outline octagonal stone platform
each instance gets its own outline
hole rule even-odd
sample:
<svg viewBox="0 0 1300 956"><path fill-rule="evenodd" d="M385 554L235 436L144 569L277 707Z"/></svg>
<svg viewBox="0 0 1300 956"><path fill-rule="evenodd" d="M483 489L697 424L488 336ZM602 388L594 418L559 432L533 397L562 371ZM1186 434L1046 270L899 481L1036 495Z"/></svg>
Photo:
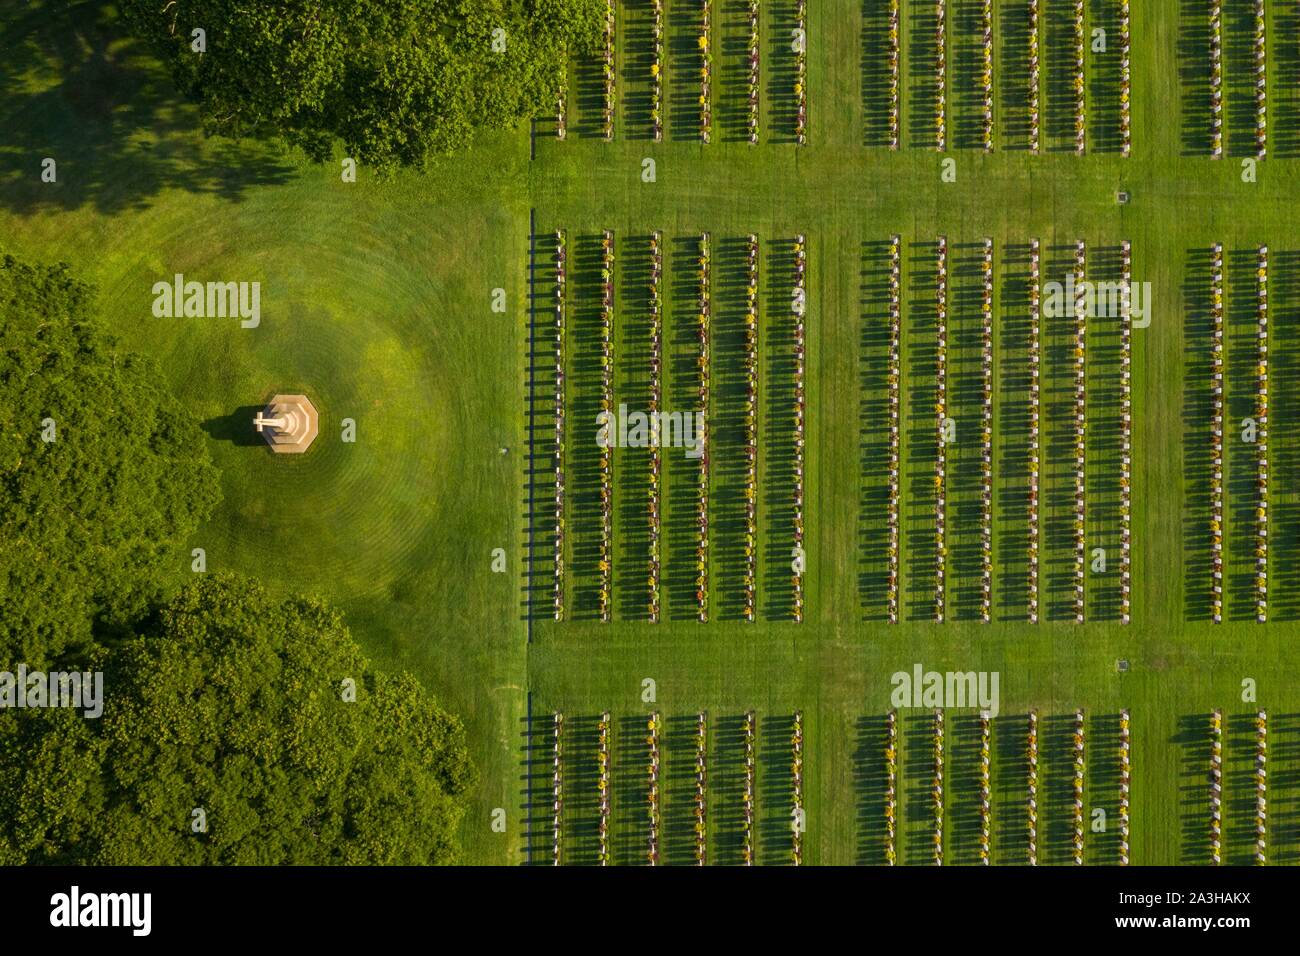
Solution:
<svg viewBox="0 0 1300 956"><path fill-rule="evenodd" d="M297 454L305 452L318 435L319 430L317 409L305 395L276 395L254 419L255 428L267 441L273 452L283 454Z"/></svg>

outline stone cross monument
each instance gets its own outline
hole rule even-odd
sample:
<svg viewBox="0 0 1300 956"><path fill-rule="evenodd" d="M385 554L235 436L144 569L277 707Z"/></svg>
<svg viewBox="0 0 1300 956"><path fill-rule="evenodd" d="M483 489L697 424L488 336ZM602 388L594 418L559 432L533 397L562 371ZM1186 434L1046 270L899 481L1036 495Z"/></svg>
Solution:
<svg viewBox="0 0 1300 956"><path fill-rule="evenodd" d="M305 395L275 395L266 407L255 416L254 423L257 432L263 436L275 453L292 454L305 452L317 436L319 429L317 411Z"/></svg>

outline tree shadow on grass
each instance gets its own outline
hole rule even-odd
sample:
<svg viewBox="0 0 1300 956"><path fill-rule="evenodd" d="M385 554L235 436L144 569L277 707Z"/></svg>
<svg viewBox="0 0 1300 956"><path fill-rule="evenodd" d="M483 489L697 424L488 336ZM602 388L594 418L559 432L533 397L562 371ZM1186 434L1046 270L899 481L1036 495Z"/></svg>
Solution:
<svg viewBox="0 0 1300 956"><path fill-rule="evenodd" d="M22 215L92 206L105 215L143 207L164 190L179 189L238 201L250 187L287 183L294 169L273 145L202 137L196 108L180 99L165 68L139 42L129 36L110 5L94 0L65 8L38 2L0 20L0 53L9 80L0 115L5 135L0 147L0 204ZM42 183L42 163L47 157L57 161L57 181Z"/></svg>

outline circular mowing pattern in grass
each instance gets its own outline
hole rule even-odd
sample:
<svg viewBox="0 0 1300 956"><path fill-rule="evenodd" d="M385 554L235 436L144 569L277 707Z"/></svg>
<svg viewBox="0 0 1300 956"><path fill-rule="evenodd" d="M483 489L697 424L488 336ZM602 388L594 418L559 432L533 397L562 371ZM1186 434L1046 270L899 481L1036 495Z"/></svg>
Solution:
<svg viewBox="0 0 1300 956"><path fill-rule="evenodd" d="M368 216L363 207L341 207L318 195L253 202L216 219L168 208L140 223L160 252L106 281L104 298L111 322L128 344L156 356L177 393L203 424L215 464L222 473L224 502L193 544L206 550L209 570L228 569L281 578L283 586L342 599L396 597L438 562L439 526L455 522L456 496L439 492L459 481L464 457L503 443L484 440L467 451L461 438L476 428L470 404L457 396L462 358L476 347L461 323L435 323L437 315L465 311L438 283L438 274L454 268L455 253L439 256L438 248L452 241L435 237L417 248L405 240L417 231L389 225L383 237L346 215ZM177 272L189 279L261 282L261 325L242 330L238 318L154 318L150 312L151 283ZM306 393L320 411L320 437L303 456L274 456L253 429L254 411L276 392ZM346 417L355 420L356 442L341 440ZM168 228L173 216L184 219L185 229ZM275 571L291 568L290 580Z"/></svg>

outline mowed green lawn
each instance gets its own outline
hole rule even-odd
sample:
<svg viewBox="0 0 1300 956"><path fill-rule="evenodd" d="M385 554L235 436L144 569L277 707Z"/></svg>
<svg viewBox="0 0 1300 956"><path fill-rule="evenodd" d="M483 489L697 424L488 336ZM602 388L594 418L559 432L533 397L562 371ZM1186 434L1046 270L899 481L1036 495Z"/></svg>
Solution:
<svg viewBox="0 0 1300 956"><path fill-rule="evenodd" d="M519 252L527 236L527 205L518 181L528 144L515 136L484 145L474 161L451 161L426 174L377 183L363 167L355 184L342 183L339 163L317 167L266 148L202 140L194 111L175 102L169 82L88 4L55 18L36 8L6 20L0 42L11 78L2 101L6 134L0 153L0 246L25 258L66 260L99 288L102 312L124 344L155 359L162 374L207 429L209 451L221 472L224 502L191 544L205 549L208 572L236 569L284 591L316 594L341 606L356 637L380 666L411 669L466 723L483 780L465 824L466 857L479 862L511 862L519 855L506 836L490 831L491 809L514 806L517 734L524 706L525 646L518 594L523 357L519 344L525 275ZM190 279L261 282L261 327L242 330L237 319L154 318L152 285L177 273ZM303 457L273 456L251 436L252 410L278 391L307 393L320 411L321 435ZM40 160L58 160L58 184L39 183ZM492 289L505 288L510 312L492 312ZM177 555L177 582L191 574L189 553ZM505 549L509 570L492 573L495 548ZM341 441L346 418L355 420L356 442Z"/></svg>
<svg viewBox="0 0 1300 956"><path fill-rule="evenodd" d="M908 26L933 4L904 4L903 150L864 145L864 91L884 73L878 4L810 3L810 147L793 148L765 126L790 106L764 79L764 146L754 150L729 133L744 52L743 12L715 3L715 143L696 145L690 103L670 113L664 145L651 143L638 107L649 85L642 48L620 46L620 127L613 145L598 140L575 92L566 143L539 136L532 190L541 232L566 228L571 244L611 228L632 273L645 268L644 236L660 228L669 246L710 231L715 244L757 233L766 248L806 232L810 254L807 478L808 614L800 626L760 612L758 624L674 620L653 625L620 618L618 589L643 590L642 563L619 567L621 495L638 496L644 482L615 470L615 622L536 623L529 667L534 713L627 717L656 709L673 719L708 710L721 777L711 808L718 860L734 859L737 801L733 719L752 708L760 715L760 777L789 779L786 716L802 708L807 728L808 862L882 861L880 792L884 773L879 718L890 707L891 675L920 663L936 671L999 671L1002 718L994 724L994 861L1023 861L1023 714L1089 713L1088 808L1108 811L1109 831L1086 837L1089 862L1116 861L1116 714L1125 706L1133 713L1132 855L1139 864L1208 860L1208 711L1247 712L1241 681L1251 677L1272 717L1269 860L1294 862L1300 794L1293 787L1295 711L1294 608L1286 595L1296 540L1284 524L1295 500L1293 404L1284 398L1298 357L1286 250L1297 248L1289 198L1297 102L1279 77L1294 75L1291 59L1270 60L1271 153L1252 184L1240 178L1253 123L1250 82L1239 66L1249 24L1229 16L1225 28L1229 159L1209 161L1202 61L1179 51L1205 34L1172 3L1133 5L1133 155L1124 160L1103 139L1117 115L1114 54L1089 56L1089 138L1110 151L1077 158L1057 130L1067 4L1044 3L1043 155L1029 156L1016 134L1015 49L998 41L995 154L955 148L957 182L941 183L940 156L926 146L927 75L908 53L928 42ZM1112 439L1118 424L1116 325L1089 323L1089 546L1109 547L1109 576L1088 575L1089 624L1065 624L1048 579L1072 568L1070 542L1059 531L1074 476L1050 456L1068 442L1069 326L1043 320L1044 624L1016 624L1013 598L1024 577L1023 546L1004 552L1003 537L1025 535L1015 496L1024 486L1023 443L1010 414L1024 396L1023 305L1008 291L1026 272L1007 247L1042 240L1044 280L1061 280L1076 238L1088 242L1091 278L1108 278L1119 241L1132 241L1134 279L1151 283L1151 327L1134 331L1133 624L1115 623L1118 462ZM1209 287L1202 252L1216 239L1231 251L1271 245L1274 329L1270 439L1274 464L1273 624L1254 626L1247 591L1231 582L1251 565L1241 492L1229 490L1228 624L1204 624L1206 507L1201 456L1208 456L1208 378L1185 389L1185 369L1208 369L1206 314L1185 308L1185 283ZM908 576L934 515L916 497L933 471L933 308L933 239L950 240L950 395L978 384L978 310L963 298L978 280L954 271L975 261L972 243L995 238L994 624L980 626L967 608L943 626L924 623L933 583ZM879 600L864 600L859 575L880 570L884 510L863 511L881 490L884 281L878 245L897 232L903 239L903 625L884 624ZM903 713L900 860L929 861L927 713ZM1069 741L1054 720L1043 733L1039 860L1068 862ZM1224 860L1248 863L1253 849L1252 729L1230 725ZM615 829L633 827L637 838L614 846L616 861L644 860L644 729L638 720L623 732L625 763L614 754ZM970 723L950 722L949 861L974 859ZM592 859L591 740L580 731L569 751L566 832L572 860ZM1252 302L1229 302L1232 336L1228 416L1233 437L1252 406ZM642 403L645 359L638 288L617 290L627 307L615 339L633 353L619 361L615 386ZM959 439L949 535L966 548L979 532L971 448ZM694 87L690 13L668 10L667 98ZM951 45L972 4L949 4L950 132L970 114L971 77ZM787 793L761 802L760 861L787 860ZM681 830L690 814L690 786L674 790L673 771L694 759L689 740L667 744L666 828ZM570 456L594 455L594 426L573 416L593 380L569 366ZM693 302L671 291L691 262L665 273L667 348L694 322ZM668 454L665 528L674 524L673 500L691 505L692 470ZM571 264L570 336L591 328L592 300ZM1249 448L1229 440L1229 473L1250 496ZM763 333L775 341L790 320L778 295L764 306ZM537 549L538 604L545 617L550 571L547 534ZM1295 34L1295 20L1270 6L1270 50ZM977 399L954 399L960 435L976 436ZM712 560L714 605L739 575ZM634 5L619 29L636 35L650 8ZM1113 7L1089 4L1088 25L1113 23ZM764 63L781 62L774 31L763 34ZM761 403L760 435L786 413ZM970 588L972 574L949 560L955 589ZM1018 5L995 3L1000 37ZM1249 265L1230 269L1229 283L1254 283ZM570 560L571 596L590 572ZM644 471L644 457L624 452L625 471ZM689 859L689 846L669 841L669 860ZM657 703L642 702L644 679L656 681ZM665 394L683 392L668 361ZM642 181L643 159L655 159L656 182ZM541 815L535 858L549 850ZM540 417L538 441L549 442L549 417ZM641 534L636 509L623 535ZM785 279L764 272L765 293ZM909 442L932 457L909 460ZM765 24L789 15L781 4Z"/></svg>
<svg viewBox="0 0 1300 956"><path fill-rule="evenodd" d="M569 142L520 135L492 138L423 174L342 184L337 166L316 167L262 146L202 141L193 111L177 103L166 80L86 4L63 20L32 10L6 18L0 43L10 77L0 114L0 247L31 258L65 258L100 286L105 312L124 342L148 354L209 429L226 501L192 546L206 548L209 569L233 568L338 602L359 638L381 665L410 667L467 722L483 780L464 830L467 860L491 864L541 858L538 819L529 838L524 713L636 718L655 707L671 719L709 710L715 747L714 861L734 860L735 752L728 729L747 708L760 714L760 862L785 859L784 719L804 711L808 863L879 861L879 718L889 706L890 674L910 669L999 671L1002 719L994 728L994 860L1016 862L1023 797L1016 743L1028 707L1047 717L1082 707L1093 716L1088 805L1114 811L1112 716L1125 706L1133 712L1133 862L1202 862L1207 830L1205 717L1214 706L1245 713L1240 681L1254 678L1276 734L1270 805L1272 861L1293 860L1300 830L1300 793L1294 785L1298 669L1290 652L1293 623L1208 625L1194 619L1200 524L1188 455L1207 453L1196 427L1205 392L1183 388L1197 319L1183 307L1189 257L1211 244L1300 249L1289 220L1296 99L1280 81L1295 62L1276 62L1270 104L1277 148L1248 185L1236 157L1219 162L1184 153L1203 121L1184 9L1170 0L1133 9L1134 154L1076 157L1045 127L1043 156L1013 149L1015 48L997 46L998 152L955 149L957 182L940 183L940 157L925 147L926 83L921 4L905 4L903 150L864 145L880 119L863 119L881 70L878 6L834 0L809 4L810 146L781 143L783 49L791 4L765 5L763 146L751 149L735 137L744 31L740 8L715 2L715 144L691 142L691 11L669 2L666 142L650 143L644 125L646 4L633 4L621 24L618 131L612 145L589 138L589 101L574 87ZM520 596L527 549L528 208L542 232L564 227L572 239L610 228L635 264L635 239L660 228L669 243L708 231L719 241L758 233L766 249L803 231L809 246L806 618L796 626L762 610L771 554L760 565L759 623L638 622L621 599L641 578L629 540L636 511L615 512L615 622L525 625ZM996 240L999 404L1018 355L1003 254L1011 243L1134 245L1134 278L1152 283L1153 324L1134 334L1134 623L1022 625L1000 601L1004 578L1019 571L998 543L1019 527L1005 500L1023 479L1014 467L995 469L995 624L918 622L926 585L907 576L926 517L911 495L925 464L904 459L904 624L890 627L864 599L860 576L880 560L868 547L884 518L862 507L876 474L863 446L879 440L868 380L881 358L863 339L881 313L879 264L866 261L864 243L904 237L904 376L919 389L926 384L926 242ZM151 316L151 285L179 271L191 278L262 281L262 326ZM276 392L301 390L321 407L323 434L307 457L289 462L233 440L232 417ZM1283 517L1300 490L1282 466L1298 450L1283 391L1300 355L1286 318L1295 296L1275 289L1275 506ZM636 862L644 842L639 718L620 725L615 765L615 860ZM914 862L926 853L925 714L903 717L901 859ZM950 861L970 860L970 737L951 721ZM1059 738L1044 735L1043 860L1063 861L1061 787L1071 771ZM1229 731L1227 860L1249 858L1240 830L1251 740ZM690 791L680 775L691 754L675 724L666 736L666 826L678 826ZM1044 4L1045 124L1062 63L1060 1ZM665 343L672 344L683 320L677 260L667 257ZM970 76L950 45L952 124L968 120ZM571 790L573 845L589 847L591 798ZM904 395L905 451L926 434L927 407ZM777 330L780 278L764 273L764 330ZM1114 410L1114 365L1089 369L1103 409ZM1114 451L1090 447L1090 480L1114 481ZM1270 25L1271 50L1295 41L1295 20L1278 9ZM997 405L995 447L1012 457L1019 439ZM1113 860L1113 827L1088 839L1090 861ZM594 424L572 418L574 454L594 448ZM1296 557L1281 528L1272 573L1280 581ZM963 36L972 4L949 4L949 37ZM624 361L615 388L636 393L644 374ZM584 751L575 749L571 788L591 784ZM1104 84L1088 88L1099 117L1115 115ZM616 467L616 496L637 494L636 476ZM1228 106L1250 100L1229 63ZM59 184L38 181L43 156L59 159ZM997 2L998 35L1011 35L1011 2ZM680 493L681 459L668 459L668 494ZM546 403L534 400L539 443L547 436ZM509 574L491 573L495 547L507 549ZM734 579L725 564L714 577L715 601ZM488 826L494 807L508 809L505 835ZM342 418L357 421L356 444L340 441ZM491 312L492 289L506 289L508 312ZM1088 67L1105 81L1115 66L1096 55ZM963 346L955 374L970 377L972 352ZM957 533L971 535L968 486ZM1066 486L1059 468L1047 474L1048 493ZM545 586L549 564L536 559L534 586ZM681 861L684 843L672 835L667 859ZM1240 22L1228 19L1229 43L1241 47ZM656 704L641 700L646 678L656 681ZM656 160L655 182L642 181L643 159ZM683 394L669 363L665 394ZM569 403L591 398L574 378ZM1104 509L1095 533L1115 536ZM665 548L665 576L683 573ZM1062 373L1045 346L1045 375Z"/></svg>

